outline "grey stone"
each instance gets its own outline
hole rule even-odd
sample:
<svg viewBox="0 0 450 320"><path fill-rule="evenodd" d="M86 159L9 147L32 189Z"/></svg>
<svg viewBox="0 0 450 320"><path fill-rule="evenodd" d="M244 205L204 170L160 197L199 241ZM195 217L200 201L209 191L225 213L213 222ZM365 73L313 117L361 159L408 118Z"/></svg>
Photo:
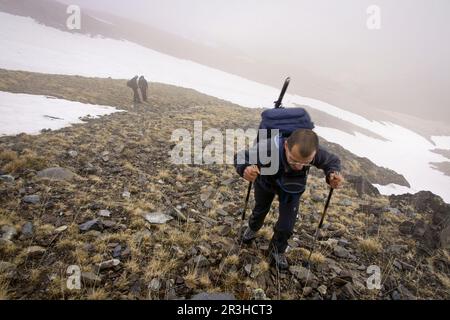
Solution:
<svg viewBox="0 0 450 320"><path fill-rule="evenodd" d="M54 232L55 233L59 233L63 232L69 228L65 225L64 225L62 226L61 226L55 229Z"/></svg>
<svg viewBox="0 0 450 320"><path fill-rule="evenodd" d="M403 299L410 300L415 300L417 299L406 287L401 284L398 287L398 291L399 291Z"/></svg>
<svg viewBox="0 0 450 320"><path fill-rule="evenodd" d="M45 253L46 251L46 249L40 246L31 246L25 249L24 250L25 255L31 258L33 258L41 255Z"/></svg>
<svg viewBox="0 0 450 320"><path fill-rule="evenodd" d="M312 293L313 289L314 288L307 286L309 287L305 287L304 286L302 295L305 297L309 296Z"/></svg>
<svg viewBox="0 0 450 320"><path fill-rule="evenodd" d="M357 270L360 271L366 271L367 269L368 268L364 265L361 265L357 267Z"/></svg>
<svg viewBox="0 0 450 320"><path fill-rule="evenodd" d="M219 228L218 233L222 236L227 236L231 231L231 227L227 225L222 225L224 226L217 227Z"/></svg>
<svg viewBox="0 0 450 320"><path fill-rule="evenodd" d="M228 225L233 226L234 226L236 222L234 217L230 216L226 216L228 217L224 217L223 222Z"/></svg>
<svg viewBox="0 0 450 320"><path fill-rule="evenodd" d="M346 247L344 246L348 246L350 245L350 241L346 240L348 239L341 238L340 240L339 238L338 244L341 246Z"/></svg>
<svg viewBox="0 0 450 320"><path fill-rule="evenodd" d="M390 253L400 254L405 253L408 251L408 246L406 245L399 245L393 244L395 245L391 245L387 248L387 252Z"/></svg>
<svg viewBox="0 0 450 320"><path fill-rule="evenodd" d="M114 248L113 253L113 258L117 258L121 256L122 248L122 246L120 245L118 245Z"/></svg>
<svg viewBox="0 0 450 320"><path fill-rule="evenodd" d="M202 255L201 255L194 257L193 260L194 265L199 268L206 267L210 265L210 263L208 259Z"/></svg>
<svg viewBox="0 0 450 320"><path fill-rule="evenodd" d="M109 217L111 216L111 212L108 210L100 210L98 213L99 216L104 217Z"/></svg>
<svg viewBox="0 0 450 320"><path fill-rule="evenodd" d="M219 208L216 210L217 214L218 214L222 216L228 216L228 211L227 213L224 209L220 208Z"/></svg>
<svg viewBox="0 0 450 320"><path fill-rule="evenodd" d="M15 178L13 176L9 175L0 175L0 181L6 182L7 183L11 183L15 181Z"/></svg>
<svg viewBox="0 0 450 320"><path fill-rule="evenodd" d="M399 292L396 290L394 290L391 294L391 295L392 300L399 301L397 300L401 300L401 296Z"/></svg>
<svg viewBox="0 0 450 320"><path fill-rule="evenodd" d="M158 291L161 287L161 283L159 279L155 278L153 279L152 279L148 287L150 290L154 291Z"/></svg>
<svg viewBox="0 0 450 320"><path fill-rule="evenodd" d="M204 202L209 199L210 195L211 197L211 192L203 192L202 194L201 192L200 198L202 202Z"/></svg>
<svg viewBox="0 0 450 320"><path fill-rule="evenodd" d="M413 233L414 225L415 225L413 222L409 221L404 221L399 225L399 229L400 233L404 234L405 235L410 235Z"/></svg>
<svg viewBox="0 0 450 320"><path fill-rule="evenodd" d="M386 211L387 211L391 213L392 214L396 215L400 215L401 213L401 212L398 208L388 207L387 206Z"/></svg>
<svg viewBox="0 0 450 320"><path fill-rule="evenodd" d="M59 167L52 167L54 168L49 168L42 170L37 173L37 176L41 178L45 178L53 180L62 181L68 181L73 179L76 175L74 173L67 169Z"/></svg>
<svg viewBox="0 0 450 320"><path fill-rule="evenodd" d="M343 206L350 206L354 203L350 200L348 199L345 199L341 200L339 204Z"/></svg>
<svg viewBox="0 0 450 320"><path fill-rule="evenodd" d="M237 180L234 178L230 178L228 179L227 179L223 181L222 182L223 185L227 186L235 182Z"/></svg>
<svg viewBox="0 0 450 320"><path fill-rule="evenodd" d="M22 200L23 200L23 202L31 204L36 204L40 202L40 196L38 195L26 195L28 196L24 196Z"/></svg>
<svg viewBox="0 0 450 320"><path fill-rule="evenodd" d="M144 218L150 223L155 224L163 224L173 219L172 217L161 212L155 212L151 213L148 213L144 214Z"/></svg>
<svg viewBox="0 0 450 320"><path fill-rule="evenodd" d="M377 224L373 224L368 227L367 232L368 234L374 236L372 235L377 235L379 232L379 225Z"/></svg>
<svg viewBox="0 0 450 320"><path fill-rule="evenodd" d="M402 267L402 269L408 270L410 271L414 271L416 268L412 265L402 261L398 261L401 263Z"/></svg>
<svg viewBox="0 0 450 320"><path fill-rule="evenodd" d="M416 222L413 228L413 232L412 233L415 238L419 239L423 237L426 231L427 227L424 221L420 220Z"/></svg>
<svg viewBox="0 0 450 320"><path fill-rule="evenodd" d="M393 262L393 264L397 269L402 270L402 265L399 261L395 259Z"/></svg>
<svg viewBox="0 0 450 320"><path fill-rule="evenodd" d="M324 285L322 285L318 287L317 290L322 296L325 296L327 292L327 287Z"/></svg>
<svg viewBox="0 0 450 320"><path fill-rule="evenodd" d="M380 193L376 187L372 185L368 179L362 176L347 175L346 178L347 182L352 185L352 186L357 192L359 197L361 197L364 195L375 196L375 197L380 195Z"/></svg>
<svg viewBox="0 0 450 320"><path fill-rule="evenodd" d="M209 199L205 201L204 204L205 208L211 209L213 206L213 204L211 200Z"/></svg>
<svg viewBox="0 0 450 320"><path fill-rule="evenodd" d="M112 268L117 266L121 264L120 260L116 259L113 259L109 260L102 262L98 264L98 268L100 271L103 270Z"/></svg>
<svg viewBox="0 0 450 320"><path fill-rule="evenodd" d="M350 252L346 249L340 246L336 246L334 249L334 255L335 255L340 258L348 258L350 256Z"/></svg>
<svg viewBox="0 0 450 320"><path fill-rule="evenodd" d="M84 223L79 225L79 229L84 232L90 231L92 230L101 231L103 230L103 226L101 221L98 219L92 219L94 220L90 220Z"/></svg>
<svg viewBox="0 0 450 320"><path fill-rule="evenodd" d="M2 240L3 239L9 241L13 240L13 238L17 235L17 231L16 228L10 225L5 225L1 227Z"/></svg>
<svg viewBox="0 0 450 320"><path fill-rule="evenodd" d="M315 202L322 202L324 201L324 197L315 193L312 193L311 196L311 200Z"/></svg>
<svg viewBox="0 0 450 320"><path fill-rule="evenodd" d="M77 157L78 156L78 152L74 150L70 150L69 152L68 150L68 155L73 158Z"/></svg>
<svg viewBox="0 0 450 320"><path fill-rule="evenodd" d="M302 266L291 266L290 265L289 270L299 281L303 282L317 280L317 278L311 271L306 268L305 268Z"/></svg>
<svg viewBox="0 0 450 320"><path fill-rule="evenodd" d="M104 226L106 228L111 228L116 227L117 223L115 221L109 220L102 220L102 226Z"/></svg>
<svg viewBox="0 0 450 320"><path fill-rule="evenodd" d="M21 237L25 239L28 239L33 237L34 233L34 227L32 223L32 222L27 221L22 227L21 232Z"/></svg>
<svg viewBox="0 0 450 320"><path fill-rule="evenodd" d="M252 269L252 265L250 264L246 264L244 268L245 272L249 275L251 274Z"/></svg>

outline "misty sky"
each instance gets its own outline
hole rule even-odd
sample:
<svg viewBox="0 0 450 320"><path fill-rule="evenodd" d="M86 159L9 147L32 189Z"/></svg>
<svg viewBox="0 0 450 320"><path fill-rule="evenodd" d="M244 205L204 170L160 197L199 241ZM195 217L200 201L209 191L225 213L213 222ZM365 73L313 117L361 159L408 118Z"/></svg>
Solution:
<svg viewBox="0 0 450 320"><path fill-rule="evenodd" d="M392 104L398 104L401 111L416 114L421 112L412 109L426 108L430 110L429 119L440 120L450 124L450 22L450 0L339 0L286 0L282 1L240 0L119 0L63 0L69 3L130 18L213 47L231 49L245 62L272 68L280 65L313 75L318 79L322 78L339 84L348 95L358 95L372 106L383 109L383 95ZM367 7L374 4L381 8L381 30L370 30L366 27Z"/></svg>

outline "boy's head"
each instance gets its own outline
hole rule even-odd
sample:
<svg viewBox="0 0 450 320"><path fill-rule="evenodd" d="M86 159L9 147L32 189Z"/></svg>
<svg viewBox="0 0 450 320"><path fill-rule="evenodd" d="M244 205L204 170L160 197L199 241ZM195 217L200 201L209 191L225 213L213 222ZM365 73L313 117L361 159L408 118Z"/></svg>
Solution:
<svg viewBox="0 0 450 320"><path fill-rule="evenodd" d="M287 160L289 164L293 170L301 170L305 165L309 165L313 160L319 146L319 142L317 134L313 131L309 129L298 129L293 132L285 142L284 146Z"/></svg>

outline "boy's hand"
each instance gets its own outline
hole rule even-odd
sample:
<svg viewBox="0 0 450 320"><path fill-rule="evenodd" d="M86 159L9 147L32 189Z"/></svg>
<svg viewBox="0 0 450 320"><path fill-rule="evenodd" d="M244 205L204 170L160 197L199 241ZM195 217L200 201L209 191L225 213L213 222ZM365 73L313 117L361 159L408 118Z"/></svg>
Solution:
<svg viewBox="0 0 450 320"><path fill-rule="evenodd" d="M338 188L343 184L344 180L343 176L338 172L334 172L330 173L328 181L329 185L334 189Z"/></svg>
<svg viewBox="0 0 450 320"><path fill-rule="evenodd" d="M243 175L244 179L250 182L254 182L259 174L260 174L259 168L255 165L251 165L251 166L246 167Z"/></svg>

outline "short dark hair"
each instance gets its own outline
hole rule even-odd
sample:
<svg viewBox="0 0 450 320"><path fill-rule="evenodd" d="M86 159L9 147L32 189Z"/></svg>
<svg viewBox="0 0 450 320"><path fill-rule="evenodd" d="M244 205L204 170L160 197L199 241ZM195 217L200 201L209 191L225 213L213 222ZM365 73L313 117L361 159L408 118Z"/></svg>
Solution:
<svg viewBox="0 0 450 320"><path fill-rule="evenodd" d="M305 158L309 156L318 149L319 141L317 134L313 131L309 129L297 129L288 137L287 142L289 150L293 150L292 149L294 145L299 145L300 155Z"/></svg>

